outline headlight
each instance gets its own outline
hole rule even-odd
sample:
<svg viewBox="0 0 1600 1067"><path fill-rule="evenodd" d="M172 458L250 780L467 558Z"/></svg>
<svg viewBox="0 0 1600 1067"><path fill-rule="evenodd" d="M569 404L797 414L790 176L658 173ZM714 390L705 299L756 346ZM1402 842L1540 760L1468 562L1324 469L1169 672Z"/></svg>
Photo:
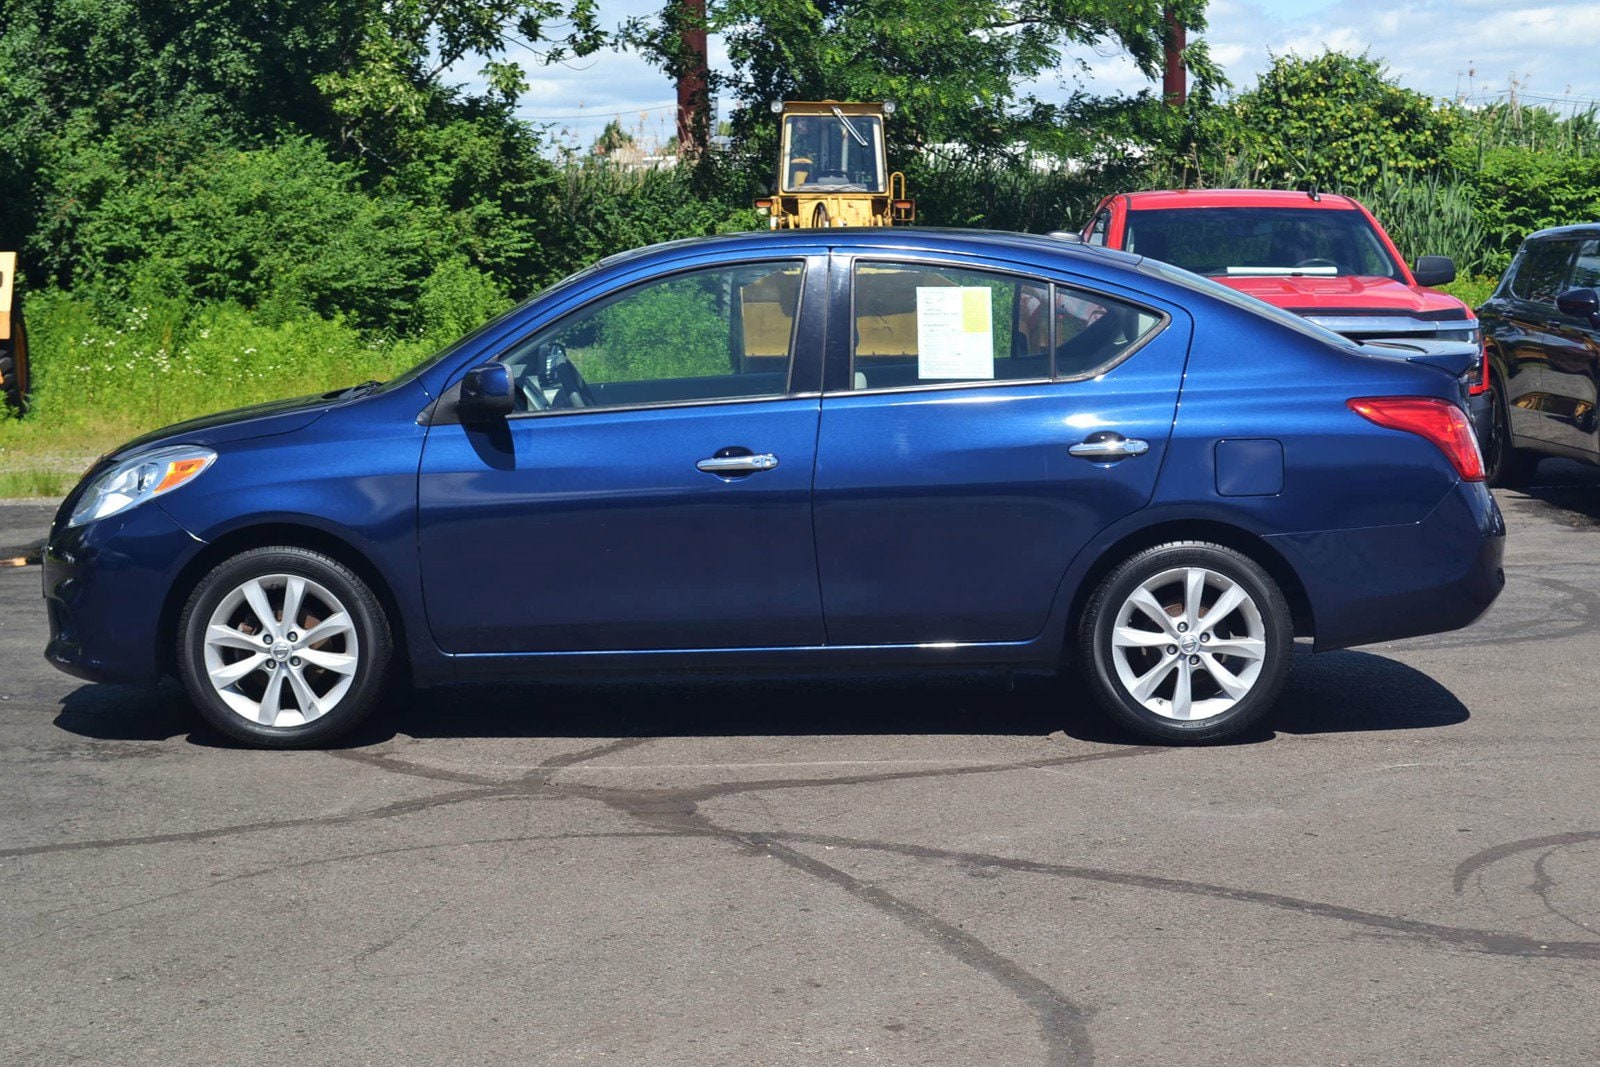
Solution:
<svg viewBox="0 0 1600 1067"><path fill-rule="evenodd" d="M212 450L195 446L174 446L152 450L124 460L97 477L84 492L68 521L68 527L77 526L122 512L190 482L210 466L217 456Z"/></svg>

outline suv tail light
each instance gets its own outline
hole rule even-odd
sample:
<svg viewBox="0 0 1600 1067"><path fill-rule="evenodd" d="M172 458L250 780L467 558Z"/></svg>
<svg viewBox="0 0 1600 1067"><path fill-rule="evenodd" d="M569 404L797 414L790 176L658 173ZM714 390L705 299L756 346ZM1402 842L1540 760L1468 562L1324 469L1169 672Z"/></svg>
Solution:
<svg viewBox="0 0 1600 1067"><path fill-rule="evenodd" d="M1459 406L1439 398L1407 396L1358 398L1347 400L1347 407L1377 425L1418 435L1430 441L1445 454L1464 481L1483 481L1486 475L1477 442L1466 416Z"/></svg>
<svg viewBox="0 0 1600 1067"><path fill-rule="evenodd" d="M1481 343L1480 348L1480 359L1476 374L1470 381L1468 392L1470 396L1480 396L1489 390L1491 379L1489 361L1486 343Z"/></svg>

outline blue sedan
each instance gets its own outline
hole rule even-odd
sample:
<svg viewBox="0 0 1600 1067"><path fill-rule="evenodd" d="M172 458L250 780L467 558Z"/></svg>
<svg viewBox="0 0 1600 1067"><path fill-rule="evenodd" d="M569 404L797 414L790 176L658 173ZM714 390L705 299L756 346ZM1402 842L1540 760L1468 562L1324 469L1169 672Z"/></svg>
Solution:
<svg viewBox="0 0 1600 1067"><path fill-rule="evenodd" d="M54 665L86 680L149 684L176 674L208 723L243 742L272 746L326 744L368 715L396 674L418 685L671 669L1077 668L1107 713L1137 735L1170 742L1218 740L1251 728L1279 698L1296 636L1326 650L1462 627L1479 617L1501 590L1504 529L1462 408L1458 379L1477 352L1446 342L1364 347L1179 269L1130 255L1024 234L861 229L749 235L671 243L616 256L560 282L398 379L199 419L144 436L102 459L63 503L47 545L44 575Z"/></svg>

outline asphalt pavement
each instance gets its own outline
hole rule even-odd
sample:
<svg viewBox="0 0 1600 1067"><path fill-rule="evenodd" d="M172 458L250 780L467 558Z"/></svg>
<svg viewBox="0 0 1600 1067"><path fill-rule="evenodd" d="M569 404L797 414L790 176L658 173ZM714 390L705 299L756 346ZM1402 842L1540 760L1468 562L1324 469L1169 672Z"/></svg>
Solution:
<svg viewBox="0 0 1600 1067"><path fill-rule="evenodd" d="M1506 593L1467 631L1325 655L1299 655L1273 728L1232 746L1184 749L1143 746L1111 730L1074 685L978 676L461 689L404 696L342 749L310 752L244 751L190 724L181 690L85 685L46 666L39 567L0 565L0 1062L50 1063L1000 1064L1406 1064L1593 1063L1600 1048L1600 704L1600 471L1551 461L1530 491L1499 494L1510 528ZM50 517L47 505L0 504L0 564L29 557Z"/></svg>

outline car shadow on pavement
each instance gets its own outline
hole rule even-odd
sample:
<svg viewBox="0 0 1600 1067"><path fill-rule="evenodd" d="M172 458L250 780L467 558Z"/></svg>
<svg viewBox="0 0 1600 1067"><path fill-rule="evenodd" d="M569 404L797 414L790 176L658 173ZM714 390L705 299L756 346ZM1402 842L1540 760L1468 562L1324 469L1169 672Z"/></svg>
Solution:
<svg viewBox="0 0 1600 1067"><path fill-rule="evenodd" d="M1081 742L1121 745L1145 744L1104 718L1085 687L1076 678L989 674L873 674L825 679L781 677L564 682L511 686L466 686L426 691L400 690L338 747L365 748L401 735L419 739L565 737L583 738L850 735L980 735L1044 737L1059 732ZM1467 721L1469 710L1442 684L1403 663L1370 653L1343 651L1314 656L1297 651L1287 687L1269 724L1230 743L1256 745L1277 735L1436 728ZM157 689L86 685L66 696L54 724L68 732L97 739L158 741L183 736L198 746L235 747L235 743L197 722L180 687L169 683Z"/></svg>

